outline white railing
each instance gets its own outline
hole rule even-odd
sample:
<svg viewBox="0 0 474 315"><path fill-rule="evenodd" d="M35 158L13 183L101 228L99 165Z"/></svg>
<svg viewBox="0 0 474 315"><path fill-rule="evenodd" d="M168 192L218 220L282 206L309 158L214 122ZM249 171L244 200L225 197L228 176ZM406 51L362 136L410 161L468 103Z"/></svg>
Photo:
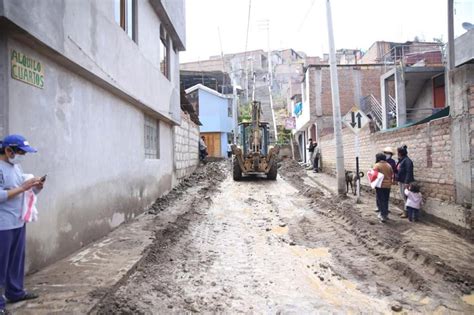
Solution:
<svg viewBox="0 0 474 315"><path fill-rule="evenodd" d="M380 103L375 97L372 93L362 99L361 104L363 110L372 117L376 124L379 129L382 129L382 120L383 114L382 107Z"/></svg>

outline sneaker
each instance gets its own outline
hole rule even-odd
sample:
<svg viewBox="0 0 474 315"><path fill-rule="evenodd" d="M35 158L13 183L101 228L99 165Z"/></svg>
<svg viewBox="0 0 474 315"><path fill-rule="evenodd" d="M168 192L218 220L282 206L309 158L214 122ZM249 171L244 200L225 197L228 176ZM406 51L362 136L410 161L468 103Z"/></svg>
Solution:
<svg viewBox="0 0 474 315"><path fill-rule="evenodd" d="M31 292L26 292L24 296L20 298L13 300L8 300L9 303L15 303L23 301L35 299L39 297L39 295L35 293ZM1 315L1 312L0 314Z"/></svg>
<svg viewBox="0 0 474 315"><path fill-rule="evenodd" d="M379 209L375 209L374 212L380 212L380 210Z"/></svg>

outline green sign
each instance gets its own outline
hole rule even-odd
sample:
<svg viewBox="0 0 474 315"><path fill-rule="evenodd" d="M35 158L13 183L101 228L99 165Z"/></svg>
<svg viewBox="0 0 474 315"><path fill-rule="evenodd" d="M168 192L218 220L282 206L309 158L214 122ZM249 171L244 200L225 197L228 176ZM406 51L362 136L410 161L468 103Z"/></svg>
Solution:
<svg viewBox="0 0 474 315"><path fill-rule="evenodd" d="M36 60L22 53L12 49L11 52L11 74L13 79L19 80L32 85L39 88L44 88L44 70L42 64Z"/></svg>

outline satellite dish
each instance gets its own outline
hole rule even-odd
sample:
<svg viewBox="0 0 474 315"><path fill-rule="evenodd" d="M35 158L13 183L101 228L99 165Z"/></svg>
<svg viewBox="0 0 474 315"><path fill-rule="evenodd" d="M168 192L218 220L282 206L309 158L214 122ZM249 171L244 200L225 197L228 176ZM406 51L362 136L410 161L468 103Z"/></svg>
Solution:
<svg viewBox="0 0 474 315"><path fill-rule="evenodd" d="M462 26L465 30L469 30L467 31L474 29L474 24L472 24L468 22L464 22L463 24L462 22Z"/></svg>

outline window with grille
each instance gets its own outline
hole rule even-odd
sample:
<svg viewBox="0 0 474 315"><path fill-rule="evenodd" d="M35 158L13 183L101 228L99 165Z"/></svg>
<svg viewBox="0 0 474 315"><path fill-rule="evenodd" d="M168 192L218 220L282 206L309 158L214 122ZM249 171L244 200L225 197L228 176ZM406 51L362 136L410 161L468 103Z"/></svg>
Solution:
<svg viewBox="0 0 474 315"><path fill-rule="evenodd" d="M145 158L150 159L160 159L159 140L159 121L151 116L145 115L144 132Z"/></svg>

